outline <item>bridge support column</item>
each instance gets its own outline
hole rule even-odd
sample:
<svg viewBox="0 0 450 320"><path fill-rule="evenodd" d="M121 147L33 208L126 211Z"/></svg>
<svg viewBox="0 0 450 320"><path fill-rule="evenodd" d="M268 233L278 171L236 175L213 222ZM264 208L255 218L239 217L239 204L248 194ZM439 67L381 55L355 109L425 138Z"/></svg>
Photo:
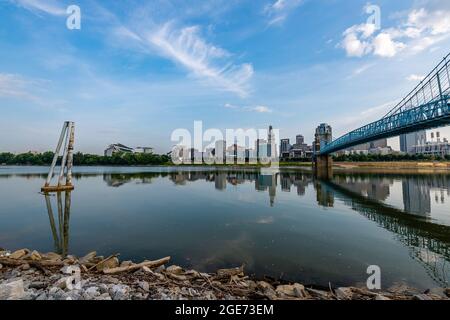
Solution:
<svg viewBox="0 0 450 320"><path fill-rule="evenodd" d="M321 179L327 179L332 178L333 174L333 161L331 156L329 155L319 155L315 157L314 168L314 172L317 177Z"/></svg>

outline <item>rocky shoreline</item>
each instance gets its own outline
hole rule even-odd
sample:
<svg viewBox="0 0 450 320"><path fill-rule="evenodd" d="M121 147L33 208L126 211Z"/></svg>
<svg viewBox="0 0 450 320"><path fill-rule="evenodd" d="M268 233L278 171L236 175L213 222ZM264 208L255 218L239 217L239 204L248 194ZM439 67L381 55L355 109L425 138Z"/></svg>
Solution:
<svg viewBox="0 0 450 320"><path fill-rule="evenodd" d="M193 270L186 270L176 265L169 265L170 256L158 260L135 263L131 261L119 261L118 254L107 257L97 256L96 251L79 258L71 255L64 257L53 252L45 253L23 249L12 252L0 248L0 300L203 300L370 300L448 300L450 296L450 289L436 289L419 292L411 288L401 287L383 292L372 292L363 288L349 287L324 290L320 290L295 283L282 283L272 280L260 281L245 276L243 267L218 270L214 273L203 273Z"/></svg>

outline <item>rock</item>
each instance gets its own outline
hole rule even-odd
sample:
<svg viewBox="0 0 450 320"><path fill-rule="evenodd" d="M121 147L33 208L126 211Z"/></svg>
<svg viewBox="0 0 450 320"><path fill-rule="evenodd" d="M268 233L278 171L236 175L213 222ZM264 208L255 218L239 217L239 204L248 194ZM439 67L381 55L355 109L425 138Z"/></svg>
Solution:
<svg viewBox="0 0 450 320"><path fill-rule="evenodd" d="M104 293L99 296L94 299L96 300L112 300L109 294L108 293Z"/></svg>
<svg viewBox="0 0 450 320"><path fill-rule="evenodd" d="M43 254L41 255L43 260L56 261L61 261L62 259L61 255L57 254L53 252L48 252L50 253Z"/></svg>
<svg viewBox="0 0 450 320"><path fill-rule="evenodd" d="M0 287L0 300L19 300L25 298L24 283L22 279L19 280L13 281L5 284L1 284Z"/></svg>
<svg viewBox="0 0 450 320"><path fill-rule="evenodd" d="M294 286L290 285L279 285L275 290L278 296L283 297L288 296L295 297Z"/></svg>
<svg viewBox="0 0 450 320"><path fill-rule="evenodd" d="M4 265L0 264L0 270L4 267L2 266Z"/></svg>
<svg viewBox="0 0 450 320"><path fill-rule="evenodd" d="M138 284L141 289L147 292L149 291L150 287L149 288L149 283L145 281L140 281Z"/></svg>
<svg viewBox="0 0 450 320"><path fill-rule="evenodd" d="M311 293L316 296L320 298L321 299L330 299L330 297L329 293L321 290L319 290L307 288L306 290L310 293Z"/></svg>
<svg viewBox="0 0 450 320"><path fill-rule="evenodd" d="M391 299L380 294L377 294L375 298L375 300L386 301L391 300Z"/></svg>
<svg viewBox="0 0 450 320"><path fill-rule="evenodd" d="M111 295L113 300L128 300L129 296L130 289L128 286L120 284L115 284L117 285L113 285L110 290L110 295Z"/></svg>
<svg viewBox="0 0 450 320"><path fill-rule="evenodd" d="M92 262L97 255L97 252L95 251L93 251L89 253L80 259L79 258L80 263L84 264ZM69 256L68 257L69 259Z"/></svg>
<svg viewBox="0 0 450 320"><path fill-rule="evenodd" d="M217 271L217 275L220 277L224 277L239 276L244 276L243 268L241 265L241 267L226 269L220 269Z"/></svg>
<svg viewBox="0 0 450 320"><path fill-rule="evenodd" d="M448 297L450 298L450 288L446 288L445 290L444 288L444 294Z"/></svg>
<svg viewBox="0 0 450 320"><path fill-rule="evenodd" d="M37 251L33 251L30 256L31 260L36 261L38 261L42 259L42 257Z"/></svg>
<svg viewBox="0 0 450 320"><path fill-rule="evenodd" d="M29 286L29 288L34 289L44 289L46 286L47 285L43 282L31 282Z"/></svg>
<svg viewBox="0 0 450 320"><path fill-rule="evenodd" d="M99 271L103 271L104 269L108 269L115 268L119 266L119 261L117 257L113 257L97 265L96 269Z"/></svg>
<svg viewBox="0 0 450 320"><path fill-rule="evenodd" d="M31 269L30 265L27 263L26 263L22 265L21 268L23 271L26 271Z"/></svg>
<svg viewBox="0 0 450 320"><path fill-rule="evenodd" d="M48 300L48 297L46 293L44 292L40 294L36 299L37 300Z"/></svg>
<svg viewBox="0 0 450 320"><path fill-rule="evenodd" d="M446 297L445 290L444 288L440 288L436 287L438 288L433 288L426 291L424 293L429 295L432 296L437 296L441 298L445 298Z"/></svg>
<svg viewBox="0 0 450 320"><path fill-rule="evenodd" d="M59 298L62 300L82 300L83 297L82 296L78 290L74 290L65 293Z"/></svg>
<svg viewBox="0 0 450 320"><path fill-rule="evenodd" d="M335 293L336 297L340 300L351 300L353 296L352 290L349 288L341 287L336 289L335 288Z"/></svg>
<svg viewBox="0 0 450 320"><path fill-rule="evenodd" d="M432 298L425 294L417 294L413 296L413 299L416 300L433 300Z"/></svg>
<svg viewBox="0 0 450 320"><path fill-rule="evenodd" d="M69 266L65 266L60 269L61 273L68 275L72 275L76 273L80 270L80 266L76 265L67 265Z"/></svg>
<svg viewBox="0 0 450 320"><path fill-rule="evenodd" d="M166 269L166 272L173 274L181 274L183 273L183 269L181 267L174 265L171 266Z"/></svg>
<svg viewBox="0 0 450 320"><path fill-rule="evenodd" d="M93 286L88 288L84 291L83 296L84 296L86 300L92 300L101 295L98 287Z"/></svg>
<svg viewBox="0 0 450 320"><path fill-rule="evenodd" d="M308 296L308 295L303 285L296 283L292 286L294 286L294 292L296 297L301 298L307 298Z"/></svg>
<svg viewBox="0 0 450 320"><path fill-rule="evenodd" d="M120 263L120 267L127 267L133 265L133 262L128 260L129 261L124 261Z"/></svg>
<svg viewBox="0 0 450 320"><path fill-rule="evenodd" d="M264 281L258 281L257 284L258 289L269 299L273 300L277 298L277 294L273 288L270 284Z"/></svg>
<svg viewBox="0 0 450 320"><path fill-rule="evenodd" d="M20 259L27 255L28 251L27 249L21 249L19 250L18 250L14 252L10 255L9 254L9 258L14 259Z"/></svg>

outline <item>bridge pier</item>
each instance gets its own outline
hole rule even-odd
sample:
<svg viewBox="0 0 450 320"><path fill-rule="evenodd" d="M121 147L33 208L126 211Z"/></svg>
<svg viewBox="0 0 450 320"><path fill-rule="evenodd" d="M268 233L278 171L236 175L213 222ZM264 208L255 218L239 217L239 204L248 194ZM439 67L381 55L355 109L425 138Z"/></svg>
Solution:
<svg viewBox="0 0 450 320"><path fill-rule="evenodd" d="M315 157L314 166L314 172L316 176L320 179L328 179L332 178L333 174L333 160L331 156L329 155L318 155Z"/></svg>

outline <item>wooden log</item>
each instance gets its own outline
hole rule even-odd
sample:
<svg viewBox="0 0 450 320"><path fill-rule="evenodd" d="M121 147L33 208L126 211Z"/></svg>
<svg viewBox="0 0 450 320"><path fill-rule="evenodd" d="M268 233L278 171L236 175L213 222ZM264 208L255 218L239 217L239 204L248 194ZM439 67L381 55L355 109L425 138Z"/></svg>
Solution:
<svg viewBox="0 0 450 320"><path fill-rule="evenodd" d="M7 266L18 266L26 264L28 264L31 266L36 266L38 265L43 267L44 266L61 266L65 264L61 261L48 261L42 260L36 261L30 260L16 259L4 258L0 258L0 263Z"/></svg>
<svg viewBox="0 0 450 320"><path fill-rule="evenodd" d="M166 257L161 259L153 261L145 261L141 263L128 266L114 268L102 270L106 274L113 274L132 271L137 270L145 266L145 267L152 268L156 268L169 262L170 261L170 257Z"/></svg>

